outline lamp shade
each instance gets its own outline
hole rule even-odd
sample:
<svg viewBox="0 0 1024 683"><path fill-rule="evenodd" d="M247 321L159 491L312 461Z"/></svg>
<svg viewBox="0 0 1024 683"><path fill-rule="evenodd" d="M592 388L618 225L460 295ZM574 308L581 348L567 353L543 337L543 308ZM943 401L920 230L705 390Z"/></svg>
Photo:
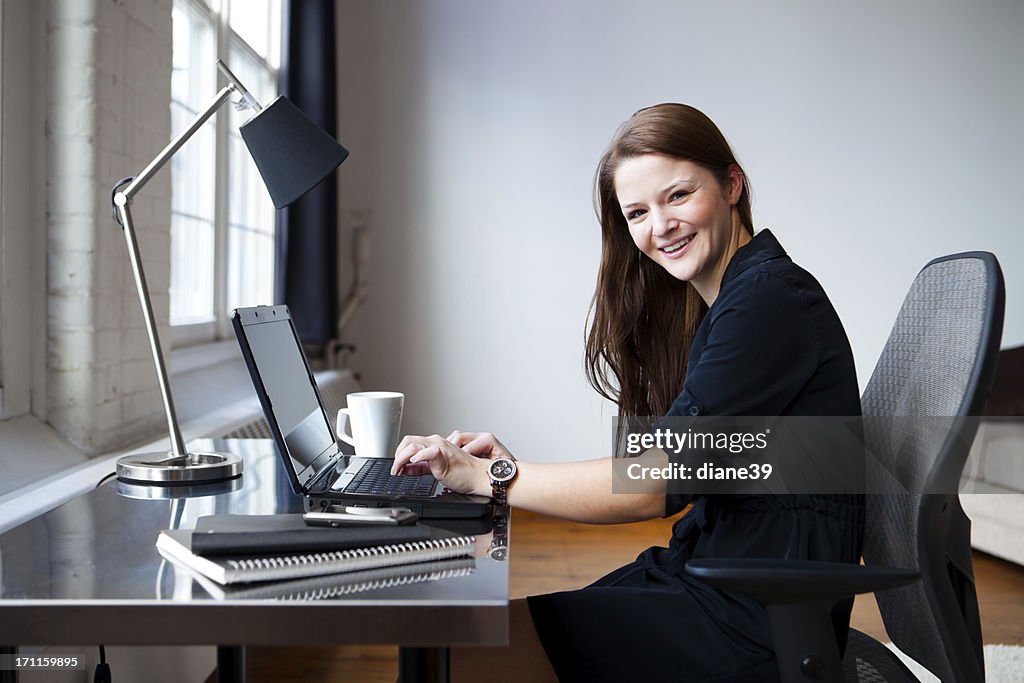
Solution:
<svg viewBox="0 0 1024 683"><path fill-rule="evenodd" d="M282 95L240 127L240 133L261 175L276 208L280 209L289 205L317 185L348 157L348 151L312 121L291 101Z"/></svg>

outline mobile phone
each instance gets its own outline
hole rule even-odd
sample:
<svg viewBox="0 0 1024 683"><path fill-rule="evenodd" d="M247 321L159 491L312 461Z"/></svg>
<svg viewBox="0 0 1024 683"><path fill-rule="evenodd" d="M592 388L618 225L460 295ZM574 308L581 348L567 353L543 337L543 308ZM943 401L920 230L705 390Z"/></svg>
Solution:
<svg viewBox="0 0 1024 683"><path fill-rule="evenodd" d="M321 512L308 512L302 515L307 526L324 526L335 527L378 524L383 525L407 525L416 523L418 517L416 513L406 507L375 507L332 506Z"/></svg>

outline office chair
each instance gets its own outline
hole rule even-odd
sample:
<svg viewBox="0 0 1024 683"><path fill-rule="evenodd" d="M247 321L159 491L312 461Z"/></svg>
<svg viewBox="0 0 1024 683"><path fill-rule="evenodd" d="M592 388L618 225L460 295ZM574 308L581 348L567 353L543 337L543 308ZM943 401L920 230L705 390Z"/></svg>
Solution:
<svg viewBox="0 0 1024 683"><path fill-rule="evenodd" d="M898 647L946 683L983 683L984 669L981 630L971 562L970 523L959 504L958 484L993 378L1003 323L1004 287L998 260L988 252L970 252L938 258L928 263L913 282L862 398L867 464L866 528L863 553L865 565L770 559L701 559L688 562L687 572L718 588L749 594L765 605L773 631L773 640L780 677L786 683L889 683L918 681L895 655L880 643L851 627L842 662L828 610L837 602L858 593L875 592L887 633Z"/></svg>

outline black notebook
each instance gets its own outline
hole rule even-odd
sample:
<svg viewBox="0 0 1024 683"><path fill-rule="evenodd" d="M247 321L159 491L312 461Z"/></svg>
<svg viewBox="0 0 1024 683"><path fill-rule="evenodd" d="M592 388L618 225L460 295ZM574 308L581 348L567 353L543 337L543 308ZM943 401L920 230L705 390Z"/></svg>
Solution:
<svg viewBox="0 0 1024 683"><path fill-rule="evenodd" d="M390 526L369 524L340 527L308 527L299 513L276 515L207 515L199 518L191 538L190 552L203 556L245 555L252 554L312 552L326 550L341 550L419 541L428 541L436 537L431 527L423 525Z"/></svg>
<svg viewBox="0 0 1024 683"><path fill-rule="evenodd" d="M423 562L430 562L473 555L474 537L460 535L426 526L382 527L309 528L302 522L301 515L279 515L275 516L229 516L199 519L196 530L164 530L158 537L156 547L162 555L221 584L230 584L293 579Z"/></svg>

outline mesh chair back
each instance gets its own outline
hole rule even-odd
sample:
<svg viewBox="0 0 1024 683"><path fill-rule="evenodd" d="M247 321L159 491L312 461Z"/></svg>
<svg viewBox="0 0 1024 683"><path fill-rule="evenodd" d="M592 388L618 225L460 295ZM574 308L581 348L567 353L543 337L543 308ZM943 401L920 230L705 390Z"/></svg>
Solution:
<svg viewBox="0 0 1024 683"><path fill-rule="evenodd" d="M867 522L864 546L865 563L919 569L923 580L902 588L876 594L887 632L897 646L944 681L984 681L981 637L970 552L970 523L960 506L956 487L978 424L972 416L980 415L992 381L1002 326L1003 296L1002 275L994 255L975 251L932 260L917 276L905 300L862 399L868 453L868 490L883 494L867 496Z"/></svg>

